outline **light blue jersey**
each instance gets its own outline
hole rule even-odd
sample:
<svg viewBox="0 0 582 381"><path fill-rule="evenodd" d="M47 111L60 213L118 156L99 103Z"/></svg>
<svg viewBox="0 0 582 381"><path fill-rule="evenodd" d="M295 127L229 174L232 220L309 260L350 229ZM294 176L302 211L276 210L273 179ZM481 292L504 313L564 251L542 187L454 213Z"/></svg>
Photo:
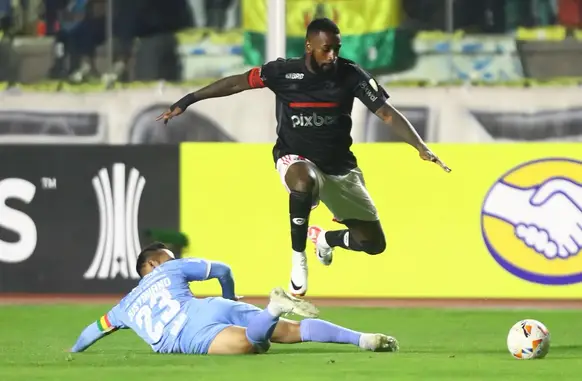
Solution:
<svg viewBox="0 0 582 381"><path fill-rule="evenodd" d="M179 338L187 318L188 303L195 299L189 287L189 281L207 280L210 270L210 262L200 259L180 259L169 261L156 268L142 279L139 284L108 313L109 322L115 327L122 328L129 327L157 352L168 353L175 352L174 347Z"/></svg>
<svg viewBox="0 0 582 381"><path fill-rule="evenodd" d="M105 315L85 329L72 349L73 352L81 352L105 335L119 329L131 329L145 341L157 353L200 353L206 350L210 342L210 330L217 333L225 327L218 327L216 323L245 324L247 312L257 313L258 309L247 304L234 302L226 299L234 299L234 281L229 267L222 263L196 258L187 258L168 261L157 267L142 279L136 287ZM213 298L197 299L192 295L188 282L208 280L213 278L219 279L223 290L223 298ZM239 318L224 318L230 313L242 316L243 320Z"/></svg>

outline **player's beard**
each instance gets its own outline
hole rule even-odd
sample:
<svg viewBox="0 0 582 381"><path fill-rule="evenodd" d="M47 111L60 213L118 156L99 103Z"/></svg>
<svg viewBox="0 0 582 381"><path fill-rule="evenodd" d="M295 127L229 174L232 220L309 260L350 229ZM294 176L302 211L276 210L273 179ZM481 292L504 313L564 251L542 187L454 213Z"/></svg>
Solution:
<svg viewBox="0 0 582 381"><path fill-rule="evenodd" d="M318 74L330 75L334 73L336 68L336 64L335 63L320 65L315 59L313 55L310 55L310 58L311 66L316 72Z"/></svg>

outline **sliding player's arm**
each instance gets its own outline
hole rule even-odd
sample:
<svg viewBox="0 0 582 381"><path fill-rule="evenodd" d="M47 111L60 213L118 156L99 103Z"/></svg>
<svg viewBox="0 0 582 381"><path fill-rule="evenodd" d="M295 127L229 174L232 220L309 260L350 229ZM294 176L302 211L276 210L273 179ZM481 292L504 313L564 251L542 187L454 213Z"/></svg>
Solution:
<svg viewBox="0 0 582 381"><path fill-rule="evenodd" d="M252 89L269 87L270 83L276 81L280 60L266 63L260 67L256 67L244 73L226 77L192 93L187 94L171 106L169 110L158 117L157 120L164 120L164 124L170 119L183 113L190 105L203 100L228 96Z"/></svg>
<svg viewBox="0 0 582 381"><path fill-rule="evenodd" d="M237 298L235 292L235 284L231 268L225 263L197 258L184 258L182 268L183 273L188 282L197 281L203 281L211 279L217 279L221 285L222 291L222 297L226 299L236 300Z"/></svg>
<svg viewBox="0 0 582 381"><path fill-rule="evenodd" d="M102 338L120 329L128 328L120 321L119 317L120 313L118 312L121 308L117 305L107 313L94 322L89 325L84 329L71 349L71 352L82 352L84 351L96 342Z"/></svg>
<svg viewBox="0 0 582 381"><path fill-rule="evenodd" d="M359 67L354 67L352 74L352 80L354 84L354 90L355 94L364 104L367 108L393 129L395 133L401 137L405 142L417 149L421 158L439 164L445 171L450 172L450 170L428 147L409 120L388 101L389 96L383 87L377 83L371 75Z"/></svg>

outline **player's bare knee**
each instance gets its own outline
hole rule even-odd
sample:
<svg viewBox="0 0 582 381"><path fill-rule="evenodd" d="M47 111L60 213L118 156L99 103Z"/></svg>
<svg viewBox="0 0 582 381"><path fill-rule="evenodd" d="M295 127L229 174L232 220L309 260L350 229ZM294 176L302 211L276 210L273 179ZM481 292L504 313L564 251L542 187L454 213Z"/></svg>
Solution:
<svg viewBox="0 0 582 381"><path fill-rule="evenodd" d="M316 190L317 180L316 176L313 170L307 165L303 163L296 163L290 167L285 175L285 181L290 190L295 192L308 193L312 193L314 194Z"/></svg>
<svg viewBox="0 0 582 381"><path fill-rule="evenodd" d="M296 181L289 186L292 192L293 191L303 193L308 193L313 194L315 189L315 179L308 178L306 179L301 179Z"/></svg>

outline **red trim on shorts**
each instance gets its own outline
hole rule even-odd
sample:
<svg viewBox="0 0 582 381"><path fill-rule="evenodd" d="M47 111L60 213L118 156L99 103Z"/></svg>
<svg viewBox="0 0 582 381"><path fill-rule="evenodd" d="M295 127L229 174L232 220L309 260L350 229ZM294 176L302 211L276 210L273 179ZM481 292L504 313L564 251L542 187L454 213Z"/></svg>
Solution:
<svg viewBox="0 0 582 381"><path fill-rule="evenodd" d="M266 87L261 77L261 69L257 67L250 69L250 71L248 77L248 84L249 84L251 88L262 88Z"/></svg>
<svg viewBox="0 0 582 381"><path fill-rule="evenodd" d="M286 155L280 158L280 159L283 164L284 165L288 166L289 165L296 161L301 161L306 160L306 158L302 156L296 155Z"/></svg>
<svg viewBox="0 0 582 381"><path fill-rule="evenodd" d="M329 102L293 102L288 105L292 108L334 108L339 106L339 103Z"/></svg>

